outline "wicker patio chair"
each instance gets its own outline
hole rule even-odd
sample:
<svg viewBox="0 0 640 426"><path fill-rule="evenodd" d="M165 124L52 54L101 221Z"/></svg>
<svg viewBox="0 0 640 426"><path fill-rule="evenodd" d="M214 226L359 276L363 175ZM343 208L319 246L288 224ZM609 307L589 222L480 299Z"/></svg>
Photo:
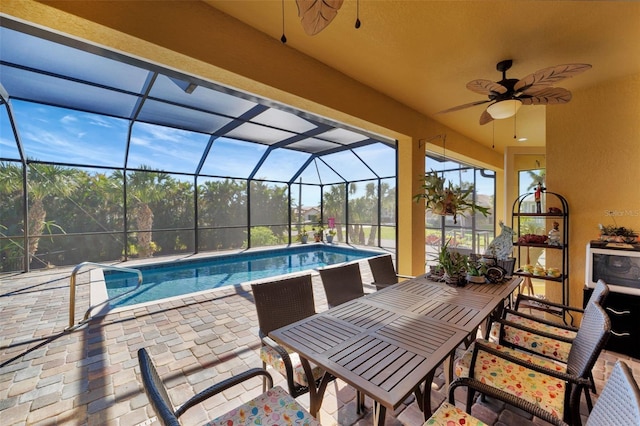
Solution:
<svg viewBox="0 0 640 426"><path fill-rule="evenodd" d="M309 391L309 384L308 379L297 353L288 351L269 337L269 332L316 314L315 310L311 274L253 284L251 285L255 301L259 325L259 334L262 344L260 355L264 369L269 364L286 378L290 394L295 398ZM320 381L325 371L318 367L312 366L312 372L315 382Z"/></svg>
<svg viewBox="0 0 640 426"><path fill-rule="evenodd" d="M569 351L577 333L578 328L526 314L520 311L505 309L503 313L504 323L499 321L492 324L489 340L507 346L528 351L565 363L567 362ZM603 281L599 279L586 305L597 303L602 305L609 293L609 286ZM552 304L574 312L584 313L583 309L554 304ZM592 392L596 393L595 382L590 374ZM508 324L517 324L516 328Z"/></svg>
<svg viewBox="0 0 640 426"><path fill-rule="evenodd" d="M391 255L383 255L368 259L368 261L374 281L371 284L375 285L376 289L379 290L390 286L399 282L399 278L415 278L411 276L397 274L393 263Z"/></svg>
<svg viewBox="0 0 640 426"><path fill-rule="evenodd" d="M180 425L179 417L192 407L232 387L240 384L254 377L262 376L268 382L269 388L266 392L235 409L212 420L208 425L219 426L231 424L238 425L245 424L278 425L289 424L282 419L290 418L306 425L321 425L280 386L273 387L272 377L263 369L257 368L251 369L209 387L190 398L175 410L173 405L166 389L152 361L144 347L138 351L138 359L145 392L161 424L165 425L176 426Z"/></svg>
<svg viewBox="0 0 640 426"><path fill-rule="evenodd" d="M527 309L529 308L521 305L533 304L537 305L540 309L545 309L549 311L558 313L560 317L564 318L565 313L571 316L572 320L574 313L582 314L584 309L553 302L533 296L527 295L520 293L516 299L513 310L523 313L521 309ZM589 300L592 301L598 301L602 305L605 299L608 295L608 287L603 280L599 280L596 284ZM607 290L605 293L604 285Z"/></svg>
<svg viewBox="0 0 640 426"><path fill-rule="evenodd" d="M334 307L351 300L364 296L364 290L359 266L358 262L346 264L319 269L319 272L326 295L329 308Z"/></svg>
<svg viewBox="0 0 640 426"><path fill-rule="evenodd" d="M635 425L640 426L640 390L628 365L621 361L617 361L599 397L587 419L585 426ZM542 409L537 405L486 385L474 379L466 378L461 378L451 384L449 392L449 401L443 403L422 426L437 426L451 424L464 424L468 426L485 425L479 420L455 406L455 389L459 387L465 387L508 403L522 410L532 414L552 424L559 426L569 426L566 422Z"/></svg>
<svg viewBox="0 0 640 426"><path fill-rule="evenodd" d="M365 295L359 265L358 263L351 263L319 269L319 273L321 278L327 299L328 307L331 308ZM358 389L356 397L356 405L358 414L362 413L364 409L364 395Z"/></svg>
<svg viewBox="0 0 640 426"><path fill-rule="evenodd" d="M457 377L469 377L485 383L490 388L527 400L547 411L552 415L569 422L579 422L579 401L583 388L588 405L591 406L588 388L591 383L589 379L590 373L610 334L611 325L608 316L598 303L591 303L585 310L583 319L570 350L566 365L532 353L510 348L479 338L474 344L456 363L455 369ZM470 389L467 401L467 411L469 410L474 394Z"/></svg>

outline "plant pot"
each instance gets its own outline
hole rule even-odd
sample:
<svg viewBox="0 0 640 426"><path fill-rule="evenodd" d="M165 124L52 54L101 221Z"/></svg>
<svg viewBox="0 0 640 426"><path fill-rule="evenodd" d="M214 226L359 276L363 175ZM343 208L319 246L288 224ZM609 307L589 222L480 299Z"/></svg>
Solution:
<svg viewBox="0 0 640 426"><path fill-rule="evenodd" d="M444 274L444 279L446 284L453 286L458 286L461 284L461 280L462 276L459 274L450 274L446 272Z"/></svg>
<svg viewBox="0 0 640 426"><path fill-rule="evenodd" d="M330 244L334 243L333 242L333 240L334 236L329 234L326 237L326 242Z"/></svg>
<svg viewBox="0 0 640 426"><path fill-rule="evenodd" d="M467 274L466 277L466 281L470 283L473 283L482 284L486 282L486 278L483 276L475 276Z"/></svg>
<svg viewBox="0 0 640 426"><path fill-rule="evenodd" d="M301 244L306 244L308 240L308 236L306 235L304 235L300 237L300 240Z"/></svg>

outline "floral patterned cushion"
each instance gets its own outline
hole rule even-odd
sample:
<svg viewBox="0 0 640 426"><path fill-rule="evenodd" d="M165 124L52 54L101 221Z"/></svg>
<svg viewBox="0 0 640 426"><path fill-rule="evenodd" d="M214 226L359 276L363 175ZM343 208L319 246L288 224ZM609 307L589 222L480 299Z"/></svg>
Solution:
<svg viewBox="0 0 640 426"><path fill-rule="evenodd" d="M482 426L486 424L473 417L464 411L446 402L444 402L422 426Z"/></svg>
<svg viewBox="0 0 640 426"><path fill-rule="evenodd" d="M278 353L274 349L269 346L262 346L260 353L260 357L263 362L273 367L282 375L286 378L286 370L284 362ZM303 386L308 386L308 382L298 354L294 352L289 352L289 357L291 361L293 369L293 381ZM312 364L312 371L315 379L321 378L324 373L324 370Z"/></svg>
<svg viewBox="0 0 640 426"><path fill-rule="evenodd" d="M221 416L208 423L207 426L265 425L300 425L319 426L320 424L281 387L276 386L256 398Z"/></svg>
<svg viewBox="0 0 640 426"><path fill-rule="evenodd" d="M512 327L504 325L504 341L526 349L561 361L566 362L571 347L570 343L560 341L531 333ZM513 314L507 314L507 320L533 329L568 338L575 338L576 332L548 325ZM499 341L500 323L493 323L491 329L490 336L490 340L496 343Z"/></svg>
<svg viewBox="0 0 640 426"><path fill-rule="evenodd" d="M497 388L535 404L557 417L562 418L564 410L564 402L565 382L555 378L513 363L483 351L479 351L474 370L474 378L493 387ZM561 363L526 352L514 350L482 339L478 339L489 346L525 361L557 371L566 372L566 367ZM474 345L473 344L455 364L455 373L460 377L468 377Z"/></svg>

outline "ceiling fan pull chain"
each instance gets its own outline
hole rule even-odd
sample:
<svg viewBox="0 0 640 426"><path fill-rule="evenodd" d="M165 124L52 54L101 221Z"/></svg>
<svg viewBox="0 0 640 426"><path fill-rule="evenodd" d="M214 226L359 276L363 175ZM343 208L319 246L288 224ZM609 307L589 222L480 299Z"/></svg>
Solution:
<svg viewBox="0 0 640 426"><path fill-rule="evenodd" d="M282 35L280 39L283 44L286 44L287 40L286 36L285 35L285 25L284 6L284 0L282 0Z"/></svg>
<svg viewBox="0 0 640 426"><path fill-rule="evenodd" d="M357 3L357 14L355 24L355 28L358 29L361 27L361 22L359 18L359 0L357 0L356 5Z"/></svg>
<svg viewBox="0 0 640 426"><path fill-rule="evenodd" d="M492 120L492 149L495 149L495 120Z"/></svg>
<svg viewBox="0 0 640 426"><path fill-rule="evenodd" d="M515 139L517 138L516 133L517 133L516 130L517 115L514 115L514 134L513 138Z"/></svg>

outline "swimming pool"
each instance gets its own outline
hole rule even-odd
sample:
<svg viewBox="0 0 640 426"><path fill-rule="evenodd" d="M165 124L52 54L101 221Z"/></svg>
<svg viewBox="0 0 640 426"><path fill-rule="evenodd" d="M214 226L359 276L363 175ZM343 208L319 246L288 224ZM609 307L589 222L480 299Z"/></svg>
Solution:
<svg viewBox="0 0 640 426"><path fill-rule="evenodd" d="M109 302L109 309L129 306L239 284L285 274L320 268L329 265L357 260L380 255L381 252L320 244L311 244L278 249L273 249L214 256L195 260L183 260L146 265L135 267L142 272L143 282L139 289ZM111 298L127 293L137 285L137 276L117 271L103 270L106 287L106 297Z"/></svg>

